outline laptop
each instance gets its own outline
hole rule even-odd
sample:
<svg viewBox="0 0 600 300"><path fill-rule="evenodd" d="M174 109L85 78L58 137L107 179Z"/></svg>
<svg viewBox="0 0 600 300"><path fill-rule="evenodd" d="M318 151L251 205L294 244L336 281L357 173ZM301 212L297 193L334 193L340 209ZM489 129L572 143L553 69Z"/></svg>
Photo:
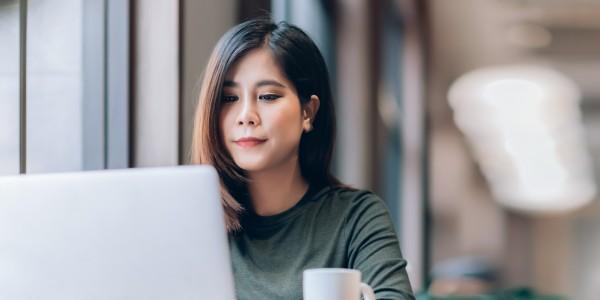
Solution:
<svg viewBox="0 0 600 300"><path fill-rule="evenodd" d="M163 168L150 168L4 177L0 177L0 299L13 300L38 299L216 299L235 300L232 271L216 170L208 166L182 166Z"/></svg>

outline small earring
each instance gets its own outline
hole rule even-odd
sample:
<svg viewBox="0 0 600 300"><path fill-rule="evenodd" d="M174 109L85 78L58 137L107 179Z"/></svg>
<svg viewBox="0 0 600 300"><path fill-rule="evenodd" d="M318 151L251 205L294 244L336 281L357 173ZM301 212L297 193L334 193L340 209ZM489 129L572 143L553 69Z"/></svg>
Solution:
<svg viewBox="0 0 600 300"><path fill-rule="evenodd" d="M308 118L307 121L309 122L307 126L307 127L304 128L304 131L308 133L309 132L312 130L312 123L310 123L310 118Z"/></svg>
<svg viewBox="0 0 600 300"><path fill-rule="evenodd" d="M312 131L313 127L312 128L312 124L309 124L307 128L306 127L305 132L307 132L307 133L311 131Z"/></svg>

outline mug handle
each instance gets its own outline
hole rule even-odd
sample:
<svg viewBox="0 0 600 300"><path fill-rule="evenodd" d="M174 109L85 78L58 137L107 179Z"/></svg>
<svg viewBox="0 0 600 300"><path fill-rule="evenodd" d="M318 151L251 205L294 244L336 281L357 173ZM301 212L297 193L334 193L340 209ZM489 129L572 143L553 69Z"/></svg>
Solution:
<svg viewBox="0 0 600 300"><path fill-rule="evenodd" d="M373 289L367 284L361 282L361 289L362 295L364 300L376 300Z"/></svg>

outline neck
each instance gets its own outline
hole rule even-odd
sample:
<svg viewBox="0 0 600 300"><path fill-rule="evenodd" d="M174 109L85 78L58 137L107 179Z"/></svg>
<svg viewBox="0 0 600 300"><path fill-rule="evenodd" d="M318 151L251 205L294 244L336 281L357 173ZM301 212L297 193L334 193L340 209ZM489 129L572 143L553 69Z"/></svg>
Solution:
<svg viewBox="0 0 600 300"><path fill-rule="evenodd" d="M274 215L285 211L293 207L302 197L306 192L308 188L308 184L301 174L298 157L271 169L258 172L250 172L249 177L250 181L248 186L252 204L255 211L258 215L265 216Z"/></svg>

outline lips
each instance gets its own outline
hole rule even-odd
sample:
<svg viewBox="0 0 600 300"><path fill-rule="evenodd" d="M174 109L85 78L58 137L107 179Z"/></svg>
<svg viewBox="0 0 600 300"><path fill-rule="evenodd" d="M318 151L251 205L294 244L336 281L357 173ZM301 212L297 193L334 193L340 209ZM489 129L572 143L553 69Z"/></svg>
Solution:
<svg viewBox="0 0 600 300"><path fill-rule="evenodd" d="M254 147L263 143L267 140L266 139L262 139L251 137L246 137L234 141L237 145L243 148L249 148Z"/></svg>

